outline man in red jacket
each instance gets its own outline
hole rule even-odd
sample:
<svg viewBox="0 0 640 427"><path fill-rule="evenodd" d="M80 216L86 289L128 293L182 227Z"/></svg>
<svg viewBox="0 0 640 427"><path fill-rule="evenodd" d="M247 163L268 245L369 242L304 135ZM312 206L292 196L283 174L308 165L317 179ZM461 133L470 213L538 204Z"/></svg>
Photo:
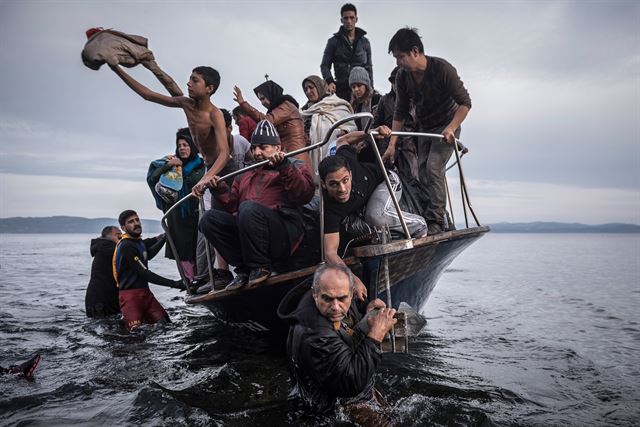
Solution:
<svg viewBox="0 0 640 427"><path fill-rule="evenodd" d="M298 247L304 236L304 226L299 208L311 200L315 189L311 174L304 162L294 158L285 158L278 133L271 122L263 120L258 123L251 140L253 154L256 161L270 160L268 165L248 171L236 178L231 188L217 176L211 181L212 193L224 210L214 208L206 212L199 224L200 230L228 263L235 266L236 276L227 286L226 290L235 290L247 285L251 287L266 280L271 273L271 266L274 262L286 260Z"/></svg>

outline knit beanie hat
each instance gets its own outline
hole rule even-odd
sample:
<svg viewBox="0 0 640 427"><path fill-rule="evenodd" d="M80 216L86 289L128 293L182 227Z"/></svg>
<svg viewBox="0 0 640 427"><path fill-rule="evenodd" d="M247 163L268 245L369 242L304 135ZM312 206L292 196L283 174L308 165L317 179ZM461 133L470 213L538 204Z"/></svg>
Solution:
<svg viewBox="0 0 640 427"><path fill-rule="evenodd" d="M251 137L251 145L261 145L265 144L274 145L280 145L281 143L279 135L272 123L266 120L262 120L257 123L256 127Z"/></svg>
<svg viewBox="0 0 640 427"><path fill-rule="evenodd" d="M302 87L304 91L304 86L307 81L312 83L316 88L318 92L319 97L322 98L326 93L327 95L327 85L324 79L316 75L312 75L305 78L302 82Z"/></svg>
<svg viewBox="0 0 640 427"><path fill-rule="evenodd" d="M349 86L356 84L361 84L365 85L371 89L371 84L368 72L362 67L357 66L352 68L350 73L349 80Z"/></svg>

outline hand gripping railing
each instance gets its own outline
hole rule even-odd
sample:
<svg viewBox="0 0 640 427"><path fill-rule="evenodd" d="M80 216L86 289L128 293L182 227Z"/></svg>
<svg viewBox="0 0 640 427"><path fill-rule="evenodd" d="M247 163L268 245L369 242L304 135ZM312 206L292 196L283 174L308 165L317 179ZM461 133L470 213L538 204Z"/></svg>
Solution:
<svg viewBox="0 0 640 427"><path fill-rule="evenodd" d="M179 273L186 287L189 294L191 294L191 290L188 285L188 281L180 263L175 244L171 235L168 223L168 217L172 211L192 197L192 192L179 200L167 210L161 219L161 225L164 230L169 245L174 255ZM329 142L331 136L336 129L343 124L350 121L367 118L372 119L371 113L358 113L339 120L334 123L328 131L323 140L317 143L286 153L284 157L286 158L307 152L323 146ZM267 165L270 160L265 160L230 173L219 178L220 182L254 169ZM324 232L324 213L322 195L320 198L320 232L321 242ZM211 260L209 254L207 262L211 282L213 286L213 275L211 269ZM324 245L321 243L321 259L324 263ZM203 210L203 204L201 200L200 206Z"/></svg>
<svg viewBox="0 0 640 427"><path fill-rule="evenodd" d="M363 112L346 117L335 122L327 132L323 140L317 143L286 153L284 157L286 158L310 151L326 145L329 141L332 134L338 127L347 122L359 119L368 119L364 131L370 134L370 142L378 164L383 173L384 180L401 223L406 239L412 239L398 202L393 191L392 186L380 154L375 143L374 135L378 135L377 131L368 131L374 117L369 113ZM463 206L466 227L468 228L467 207L471 213L477 225L480 225L478 220L472 208L468 194L460 160L466 149L456 138L456 144L453 144L456 157L455 163L449 166L447 170L457 164L459 172ZM181 265L169 228L167 219L170 213L180 205L194 195L189 193L169 208L161 219L161 224L165 232L167 239L175 258L180 275L184 283L188 285L187 280ZM320 195L320 237L321 261L325 262L325 253L323 241L324 229L324 203L321 190ZM267 165L270 160L265 160L254 164L220 177L218 181L223 181L254 169ZM424 137L438 139L442 139L444 135L427 133L394 131L391 135ZM207 253L210 279L213 285L213 275L211 269L210 253ZM187 285L187 292L192 293ZM202 199L200 205L203 211Z"/></svg>
<svg viewBox="0 0 640 427"><path fill-rule="evenodd" d="M464 154L468 152L467 146L466 148L460 140L455 139L454 150L456 158L454 163L446 167L446 171L457 165L460 179L462 201L462 205L465 218L465 225L467 229L469 226L467 215L467 208L471 213L477 226L481 226L472 207L468 193L461 163L461 159ZM401 136L422 137L441 140L445 137L441 134L426 133L416 132L393 131L390 135L397 136ZM375 130L370 132L371 139L376 157L380 157L376 146L374 142L373 135L378 135L379 133ZM449 202L451 214L453 217L453 208L450 197ZM448 183L447 184L447 196L449 196Z"/></svg>

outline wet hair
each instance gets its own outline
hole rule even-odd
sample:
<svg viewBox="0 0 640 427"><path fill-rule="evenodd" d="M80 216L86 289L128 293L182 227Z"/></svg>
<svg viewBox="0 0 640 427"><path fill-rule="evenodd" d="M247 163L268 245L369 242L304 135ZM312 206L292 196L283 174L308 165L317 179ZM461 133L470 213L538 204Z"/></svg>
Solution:
<svg viewBox="0 0 640 427"><path fill-rule="evenodd" d="M415 47L418 49L419 53L424 53L424 47L416 28L405 27L397 31L391 39L388 48L388 53L399 52L408 53Z"/></svg>
<svg viewBox="0 0 640 427"><path fill-rule="evenodd" d="M340 10L340 15L342 18L343 13L349 11L353 11L357 16L357 11L356 6L350 3L347 3L343 5Z"/></svg>
<svg viewBox="0 0 640 427"><path fill-rule="evenodd" d="M320 281L325 272L332 270L341 272L348 276L349 283L349 287L351 295L355 290L355 281L353 275L351 271L346 265L338 264L321 264L314 273L313 280L311 288L312 294L317 295L320 285Z"/></svg>
<svg viewBox="0 0 640 427"><path fill-rule="evenodd" d="M226 127L230 127L232 124L232 117L228 110L224 109L220 109L223 115Z"/></svg>
<svg viewBox="0 0 640 427"><path fill-rule="evenodd" d="M118 221L121 226L124 226L127 219L132 216L138 214L133 210L126 210L119 214Z"/></svg>
<svg viewBox="0 0 640 427"><path fill-rule="evenodd" d="M201 75L206 85L212 85L214 88L212 94L216 92L219 87L221 78L217 70L213 69L212 67L204 66L198 66L191 71L200 75Z"/></svg>
<svg viewBox="0 0 640 427"><path fill-rule="evenodd" d="M232 115L239 116L246 116L246 114L242 109L240 106L236 106L232 111Z"/></svg>
<svg viewBox="0 0 640 427"><path fill-rule="evenodd" d="M106 238L108 235L113 234L113 229L116 229L117 231L118 227L116 226L111 225L104 227L101 232L101 237Z"/></svg>
<svg viewBox="0 0 640 427"><path fill-rule="evenodd" d="M319 174L322 181L324 181L327 175L331 173L335 172L344 167L347 171L351 171L351 169L347 160L347 159L342 156L333 155L324 158L320 163L318 167Z"/></svg>

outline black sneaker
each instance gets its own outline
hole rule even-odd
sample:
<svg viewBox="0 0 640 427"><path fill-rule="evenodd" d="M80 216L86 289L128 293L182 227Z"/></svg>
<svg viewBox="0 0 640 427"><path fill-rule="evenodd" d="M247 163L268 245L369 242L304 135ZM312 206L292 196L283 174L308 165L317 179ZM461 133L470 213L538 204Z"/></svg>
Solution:
<svg viewBox="0 0 640 427"><path fill-rule="evenodd" d="M224 289L234 278L232 273L227 269L214 269L214 280L213 289L218 290Z"/></svg>
<svg viewBox="0 0 640 427"><path fill-rule="evenodd" d="M213 288L212 287L210 282L198 287L196 291L196 294L205 294L211 292Z"/></svg>
<svg viewBox="0 0 640 427"><path fill-rule="evenodd" d="M246 285L248 281L249 277L249 275L245 273L237 273L236 277L229 283L226 285L225 290L236 290L240 289Z"/></svg>
<svg viewBox="0 0 640 427"><path fill-rule="evenodd" d="M262 268L253 269L251 270L248 281L248 287L252 287L267 280L271 274L271 269L268 267L260 267Z"/></svg>

